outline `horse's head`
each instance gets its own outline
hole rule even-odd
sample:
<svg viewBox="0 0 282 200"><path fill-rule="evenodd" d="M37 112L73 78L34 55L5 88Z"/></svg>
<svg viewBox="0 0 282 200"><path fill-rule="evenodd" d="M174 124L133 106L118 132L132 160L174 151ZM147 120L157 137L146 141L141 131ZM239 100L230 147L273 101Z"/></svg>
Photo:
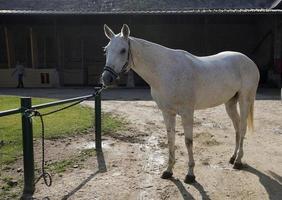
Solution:
<svg viewBox="0 0 282 200"><path fill-rule="evenodd" d="M106 47L105 46L106 58L106 63L103 74L102 75L102 79L103 85L107 86L112 84L114 80L118 77L121 72L129 70L129 66L128 66L130 54L130 47L129 38L130 30L128 26L127 25L123 25L123 26L120 33L116 35L107 25L104 25L104 31L106 36L110 41Z"/></svg>

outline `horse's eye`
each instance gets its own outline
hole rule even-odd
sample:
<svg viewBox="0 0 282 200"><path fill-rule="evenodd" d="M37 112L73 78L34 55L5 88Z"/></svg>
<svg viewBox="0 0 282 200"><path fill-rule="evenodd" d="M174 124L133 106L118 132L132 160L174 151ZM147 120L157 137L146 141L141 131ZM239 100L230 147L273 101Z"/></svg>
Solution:
<svg viewBox="0 0 282 200"><path fill-rule="evenodd" d="M124 54L126 51L126 49L122 49L120 52L120 54Z"/></svg>

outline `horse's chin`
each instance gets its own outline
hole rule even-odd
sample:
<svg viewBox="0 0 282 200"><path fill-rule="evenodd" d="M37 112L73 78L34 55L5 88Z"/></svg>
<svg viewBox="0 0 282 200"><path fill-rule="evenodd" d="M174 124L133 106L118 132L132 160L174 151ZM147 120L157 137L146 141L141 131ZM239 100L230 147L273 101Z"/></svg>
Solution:
<svg viewBox="0 0 282 200"><path fill-rule="evenodd" d="M106 88L110 86L111 85L104 84L103 82L102 87L105 88Z"/></svg>
<svg viewBox="0 0 282 200"><path fill-rule="evenodd" d="M102 82L101 84L103 88L106 88L111 86L114 85L113 82L109 83Z"/></svg>

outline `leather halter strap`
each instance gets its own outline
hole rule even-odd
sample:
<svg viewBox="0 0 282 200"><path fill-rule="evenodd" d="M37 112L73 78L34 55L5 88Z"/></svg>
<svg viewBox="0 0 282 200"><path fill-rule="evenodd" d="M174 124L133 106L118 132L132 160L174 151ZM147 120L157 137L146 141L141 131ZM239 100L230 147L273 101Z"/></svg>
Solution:
<svg viewBox="0 0 282 200"><path fill-rule="evenodd" d="M118 74L119 73L115 72L115 70L110 67L106 66L104 67L104 71L107 71L111 73L114 77L115 78L119 77L118 76Z"/></svg>
<svg viewBox="0 0 282 200"><path fill-rule="evenodd" d="M104 71L108 71L110 73L115 77L113 78L117 78L118 77L120 73L124 72L128 66L129 62L130 56L131 53L129 52L131 51L130 48L130 40L128 40L128 51L127 60L123 66L120 72L118 73L112 68L108 66L106 66L104 67Z"/></svg>

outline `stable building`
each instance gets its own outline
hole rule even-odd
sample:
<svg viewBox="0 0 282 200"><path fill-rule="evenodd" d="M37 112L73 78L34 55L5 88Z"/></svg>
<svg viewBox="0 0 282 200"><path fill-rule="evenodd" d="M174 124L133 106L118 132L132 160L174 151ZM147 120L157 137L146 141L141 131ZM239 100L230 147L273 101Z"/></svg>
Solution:
<svg viewBox="0 0 282 200"><path fill-rule="evenodd" d="M199 1L193 0L189 1L183 0L166 1L150 0L142 1L132 0L22 0L0 1L0 87L14 87L16 83L16 78L11 75L18 60L25 66L26 75L24 79L26 87L54 87L77 86L93 86L99 84L105 61L103 48L108 42L103 31L103 24L108 24L115 32L119 32L122 24L127 23L130 27L133 36L142 38L171 48L182 49L199 56L209 55L228 50L242 52L255 61L259 68L261 75L261 86L268 85L277 87L281 86L282 66L282 5L281 0L261 0L245 1L207 0ZM145 82L134 72L122 76L117 85L121 86L146 86Z"/></svg>

